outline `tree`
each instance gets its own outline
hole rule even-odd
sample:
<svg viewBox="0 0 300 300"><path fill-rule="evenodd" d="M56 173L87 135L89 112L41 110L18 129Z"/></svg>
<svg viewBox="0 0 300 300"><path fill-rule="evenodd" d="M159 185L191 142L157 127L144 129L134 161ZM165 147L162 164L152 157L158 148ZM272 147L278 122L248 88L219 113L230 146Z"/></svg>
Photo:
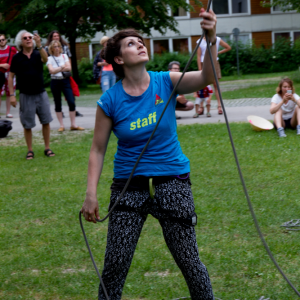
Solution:
<svg viewBox="0 0 300 300"><path fill-rule="evenodd" d="M151 29L157 30L163 34L169 29L173 31L178 32L176 27L177 23L173 17L168 14L168 6L174 11L181 6L188 11L194 8L184 0L96 0L18 0L13 5L11 0L2 0L0 3L0 12L2 12L2 21L0 24L0 32L4 32L12 37L16 35L18 31L25 28L27 31L37 30L42 37L46 37L50 31L56 29L68 39L72 56L72 66L74 79L78 82L79 78L78 73L76 53L76 39L81 38L88 40L94 37L97 32L105 32L109 29L135 28L146 34L150 34ZM195 3L200 6L201 2L195 0Z"/></svg>
<svg viewBox="0 0 300 300"><path fill-rule="evenodd" d="M288 11L295 10L298 12L300 12L300 0L270 0L268 1L261 1L261 5L264 7L270 7L278 5L281 9L283 11Z"/></svg>

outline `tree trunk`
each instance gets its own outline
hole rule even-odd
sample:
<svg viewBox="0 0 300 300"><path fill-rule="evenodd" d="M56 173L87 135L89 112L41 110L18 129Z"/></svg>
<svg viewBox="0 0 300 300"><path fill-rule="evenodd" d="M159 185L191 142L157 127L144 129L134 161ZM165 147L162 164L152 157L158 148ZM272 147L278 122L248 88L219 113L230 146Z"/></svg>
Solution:
<svg viewBox="0 0 300 300"><path fill-rule="evenodd" d="M76 48L76 37L72 36L70 37L68 37L70 45L70 50L72 55L71 59L72 67L72 71L73 77L77 84L80 84L80 80L79 76L77 63Z"/></svg>

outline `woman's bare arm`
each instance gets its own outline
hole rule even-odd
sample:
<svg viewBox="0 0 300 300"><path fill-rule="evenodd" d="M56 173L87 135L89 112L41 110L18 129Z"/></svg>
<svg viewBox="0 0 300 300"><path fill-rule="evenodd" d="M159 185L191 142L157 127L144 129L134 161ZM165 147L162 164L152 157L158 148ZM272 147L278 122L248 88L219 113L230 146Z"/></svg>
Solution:
<svg viewBox="0 0 300 300"><path fill-rule="evenodd" d="M97 107L95 126L94 135L90 153L88 168L88 177L87 184L86 197L82 207L81 211L83 215L87 221L96 223L95 217L99 220L99 212L97 196L97 187L100 177L102 171L104 158L107 146L112 128L112 120L108 117L105 114L101 108Z"/></svg>
<svg viewBox="0 0 300 300"><path fill-rule="evenodd" d="M218 53L218 55L221 54L225 53L231 50L231 46L221 39L220 41L220 45L225 49L220 50Z"/></svg>
<svg viewBox="0 0 300 300"><path fill-rule="evenodd" d="M203 66L202 72L200 71L187 72L182 79L176 91L179 94L184 94L191 93L195 91L199 90L214 82L214 77L213 70L211 64L209 54L207 49L206 51ZM208 13L203 9L201 9L200 17L204 17L201 23L201 28L205 30L207 34L207 38L209 42L216 43L216 16L211 9ZM174 87L175 86L180 77L182 73L178 72L170 72L170 77ZM216 44L211 47L212 56L214 65L216 65L216 60L217 56L216 49Z"/></svg>

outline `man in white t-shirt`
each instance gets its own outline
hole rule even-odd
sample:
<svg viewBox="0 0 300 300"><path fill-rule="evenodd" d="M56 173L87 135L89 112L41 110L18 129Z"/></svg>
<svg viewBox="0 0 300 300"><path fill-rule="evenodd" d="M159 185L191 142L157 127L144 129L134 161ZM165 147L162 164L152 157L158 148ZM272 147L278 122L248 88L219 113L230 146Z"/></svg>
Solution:
<svg viewBox="0 0 300 300"><path fill-rule="evenodd" d="M271 102L270 113L274 114L274 125L278 132L279 137L286 137L284 129L287 128L293 129L297 129L297 135L300 135L300 97L294 93L293 81L288 78L283 78L280 82L276 90L278 92L272 98Z"/></svg>

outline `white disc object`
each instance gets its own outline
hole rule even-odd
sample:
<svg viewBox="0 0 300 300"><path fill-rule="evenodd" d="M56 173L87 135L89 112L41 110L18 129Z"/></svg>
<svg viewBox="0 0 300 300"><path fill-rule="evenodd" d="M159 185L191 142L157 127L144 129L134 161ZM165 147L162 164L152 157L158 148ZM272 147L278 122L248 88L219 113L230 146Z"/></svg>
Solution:
<svg viewBox="0 0 300 300"><path fill-rule="evenodd" d="M274 128L273 124L269 121L263 118L258 116L251 115L247 117L247 119L251 126L253 130L257 131L270 130Z"/></svg>

